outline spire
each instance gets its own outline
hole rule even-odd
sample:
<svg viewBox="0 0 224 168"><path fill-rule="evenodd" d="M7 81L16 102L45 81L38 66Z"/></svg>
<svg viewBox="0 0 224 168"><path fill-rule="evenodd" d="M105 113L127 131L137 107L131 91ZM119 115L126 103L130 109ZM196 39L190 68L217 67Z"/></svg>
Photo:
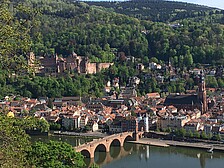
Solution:
<svg viewBox="0 0 224 168"><path fill-rule="evenodd" d="M205 82L205 74L203 70L201 70L198 87L198 98L202 104L202 113L206 112L208 110L207 101L206 89Z"/></svg>

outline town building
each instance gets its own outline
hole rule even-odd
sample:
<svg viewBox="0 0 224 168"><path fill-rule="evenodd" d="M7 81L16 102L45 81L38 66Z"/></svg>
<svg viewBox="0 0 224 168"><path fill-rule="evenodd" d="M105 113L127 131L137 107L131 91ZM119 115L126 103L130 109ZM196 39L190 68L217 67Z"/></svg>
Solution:
<svg viewBox="0 0 224 168"><path fill-rule="evenodd" d="M162 130L167 130L165 129L170 128L174 130L176 129L180 129L184 127L183 126L190 120L186 117L188 116L163 116L165 117L161 117L160 120L159 118L160 122L158 122L157 128L161 129Z"/></svg>
<svg viewBox="0 0 224 168"><path fill-rule="evenodd" d="M138 117L138 131L150 132L149 131L149 117L147 116L143 117Z"/></svg>
<svg viewBox="0 0 224 168"><path fill-rule="evenodd" d="M196 108L203 112L204 113L208 110L206 92L204 75L201 73L199 81L197 94L171 94L167 96L165 100L164 105L172 105L178 108L178 110L183 109L189 110L193 110Z"/></svg>
<svg viewBox="0 0 224 168"><path fill-rule="evenodd" d="M101 102L97 101L93 101L95 100L88 102L85 107L90 110L96 112L103 111L104 107L104 106Z"/></svg>

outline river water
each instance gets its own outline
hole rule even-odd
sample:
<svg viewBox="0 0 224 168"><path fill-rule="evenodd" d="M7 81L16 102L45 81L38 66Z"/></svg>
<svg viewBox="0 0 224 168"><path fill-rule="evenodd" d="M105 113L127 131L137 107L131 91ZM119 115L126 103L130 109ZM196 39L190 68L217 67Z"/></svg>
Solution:
<svg viewBox="0 0 224 168"><path fill-rule="evenodd" d="M125 143L123 147L111 147L109 153L101 152L96 151L94 159L85 159L88 168L94 162L103 168L224 168L224 153L220 152L208 153L204 150L188 148L172 147L157 147L146 145L133 144L129 143ZM38 141L38 140L46 142L50 140L54 140L67 142L73 146L76 146L92 140L91 138L78 138L70 136L35 136L30 139L33 141Z"/></svg>

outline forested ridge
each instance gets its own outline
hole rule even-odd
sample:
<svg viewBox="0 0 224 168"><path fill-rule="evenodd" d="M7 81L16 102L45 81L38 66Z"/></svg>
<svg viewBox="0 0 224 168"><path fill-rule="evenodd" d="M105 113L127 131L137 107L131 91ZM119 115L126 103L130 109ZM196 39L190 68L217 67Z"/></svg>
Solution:
<svg viewBox="0 0 224 168"><path fill-rule="evenodd" d="M115 10L97 6L92 4L78 1L74 2L62 0L48 0L50 1L39 0L7 1L5 0L1 2L0 10L6 14L0 16L0 23L2 27L0 39L1 68L0 91L1 97L10 93L15 93L31 97L47 96L51 97L60 96L71 96L94 95L101 96L103 87L108 80L112 80L115 77L119 77L121 86L127 83L128 78L138 73L135 69L136 64L126 63L116 58L118 55L127 56L132 56L139 59L146 66L151 58L156 58L162 63L166 63L170 59L175 66L184 67L191 67L198 63L203 63L217 65L224 65L224 38L223 25L224 17L222 11L206 7L183 3L176 3L179 5L202 14L189 17L179 17L173 22L158 22L142 18L138 18L116 13ZM89 57L91 62L115 62L114 66L107 70L95 75L88 75L84 77L77 75L62 77L61 78L47 77L19 76L28 68L26 62L26 56L32 51L37 56L41 56L57 54L61 57L66 57L73 52L83 56ZM157 7L175 3L174 2L158 1L137 1L127 3L135 3L139 5L146 3L163 3ZM11 73L17 73L16 79L11 77ZM156 89L145 89L149 91ZM138 11L140 15L141 10Z"/></svg>
<svg viewBox="0 0 224 168"><path fill-rule="evenodd" d="M92 5L104 7L108 10L127 15L138 18L139 19L149 20L159 22L172 22L177 20L189 18L193 18L199 16L205 16L207 12L208 13L212 14L212 13L222 11L219 9L210 7L199 5L189 3L173 1L159 0L132 0L128 1L113 1L109 2L103 1L86 1L87 4Z"/></svg>
<svg viewBox="0 0 224 168"><path fill-rule="evenodd" d="M162 23L142 20L108 11L103 8L98 8L95 6L90 6L83 2L72 2L60 0L41 1L29 0L24 0L23 5L30 6L32 10L40 12L33 17L37 24L31 28L30 35L29 33L32 46L28 49L37 55L52 54L60 54L65 57L75 51L77 54L90 57L93 62L111 62L115 57L114 52L124 52L128 57L129 55L140 58L149 57L147 58L156 57L162 60L167 61L169 57L184 55L188 52L192 55L195 62L204 63L211 63L212 60L218 60L223 57L216 52L222 52L223 36L223 27L222 22L224 18L222 11L216 12L212 9L206 7L178 2L187 8L196 10L198 8L204 12L210 9L204 16L199 16L191 18L179 18L177 22L167 23ZM139 5L144 5L144 3L161 3L165 6L169 7L168 2L172 7L174 2L160 1L145 1L131 1L117 3L135 3ZM95 2L101 4L110 2ZM176 23L180 26L173 27ZM199 51L204 54L200 54L196 51ZM208 56L212 58L207 59Z"/></svg>
<svg viewBox="0 0 224 168"><path fill-rule="evenodd" d="M90 6L82 2L71 3L62 1L52 1L47 2L37 1L32 1L32 5L41 9L42 14L39 18L39 25L31 31L31 36L33 43L32 50L37 55L41 55L52 52L66 56L74 51L80 55L88 56L93 62L111 62L115 57L113 53L118 52L124 52L125 54L140 58L148 57L146 58L156 57L162 60L167 61L169 57L179 56L188 54L192 55L194 62L199 63L211 63L212 60L217 60L219 63L222 56L223 48L221 44L223 44L223 27L222 22L224 17L222 13L216 13L212 10L205 16L199 16L188 19L178 19L178 21L170 24L178 24L182 25L175 28L166 23L161 23L141 20L112 12L99 8ZM158 1L158 3L167 3L169 2Z"/></svg>

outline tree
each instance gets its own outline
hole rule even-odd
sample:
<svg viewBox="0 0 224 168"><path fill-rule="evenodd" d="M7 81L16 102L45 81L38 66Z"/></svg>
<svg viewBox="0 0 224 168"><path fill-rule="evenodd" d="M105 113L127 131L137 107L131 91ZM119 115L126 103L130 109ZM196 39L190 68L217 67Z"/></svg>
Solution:
<svg viewBox="0 0 224 168"><path fill-rule="evenodd" d="M208 137L205 133L204 130L201 134L201 138L204 139L208 139Z"/></svg>
<svg viewBox="0 0 224 168"><path fill-rule="evenodd" d="M180 131L180 136L185 137L186 135L186 130L183 128L182 128L178 131Z"/></svg>
<svg viewBox="0 0 224 168"><path fill-rule="evenodd" d="M169 133L173 131L172 130L169 126L165 131Z"/></svg>
<svg viewBox="0 0 224 168"><path fill-rule="evenodd" d="M206 79L206 83L207 87L217 88L218 86L218 84L216 78L213 76L207 76Z"/></svg>
<svg viewBox="0 0 224 168"><path fill-rule="evenodd" d="M93 163L90 168L99 168L99 166L97 164Z"/></svg>
<svg viewBox="0 0 224 168"><path fill-rule="evenodd" d="M193 59L192 55L188 53L188 54L185 55L184 60L184 65L189 66L191 66L193 63Z"/></svg>
<svg viewBox="0 0 224 168"><path fill-rule="evenodd" d="M32 21L34 16L36 12L33 9L32 13L30 9L27 5L26 7L20 3L16 5L15 5L7 0L4 0L0 2L0 68L7 69L12 69L16 71L20 71L25 68L26 68L25 57L24 57L30 49L31 45L29 34L29 32L32 26ZM16 12L11 12L12 8Z"/></svg>
<svg viewBox="0 0 224 168"><path fill-rule="evenodd" d="M200 138L200 136L199 132L195 131L194 134L194 138Z"/></svg>
<svg viewBox="0 0 224 168"><path fill-rule="evenodd" d="M193 136L193 134L191 130L190 129L187 133L187 136L190 138L194 137Z"/></svg>
<svg viewBox="0 0 224 168"><path fill-rule="evenodd" d="M1 116L0 117L0 163L0 167L12 167L12 165L16 168L25 167L28 165L27 160L27 154L26 152L30 150L30 146L29 137L19 126L15 126L14 123L15 118L8 118Z"/></svg>
<svg viewBox="0 0 224 168"><path fill-rule="evenodd" d="M210 132L208 135L208 139L211 139L213 136L214 135Z"/></svg>
<svg viewBox="0 0 224 168"><path fill-rule="evenodd" d="M220 141L221 139L220 133L219 135L218 133L215 137L215 140Z"/></svg>
<svg viewBox="0 0 224 168"><path fill-rule="evenodd" d="M218 82L218 86L221 88L224 88L224 80L220 78L216 81Z"/></svg>
<svg viewBox="0 0 224 168"><path fill-rule="evenodd" d="M50 141L48 143L38 142L32 145L32 149L28 152L28 160L31 166L37 167L48 168L55 168L53 167L62 168L66 168L70 167L77 168L81 168L85 165L81 153L75 152L75 151L72 147L72 146L64 142Z"/></svg>
<svg viewBox="0 0 224 168"><path fill-rule="evenodd" d="M54 123L49 123L50 127L50 130L60 130L61 129L61 125L57 123L53 122Z"/></svg>
<svg viewBox="0 0 224 168"><path fill-rule="evenodd" d="M191 78L190 78L186 80L186 86L188 90L191 90L194 86L194 80Z"/></svg>
<svg viewBox="0 0 224 168"><path fill-rule="evenodd" d="M15 119L13 122L14 125L19 127L24 130L28 131L32 131L36 130L42 132L48 132L50 127L50 126L46 120L44 119L40 119L32 117L29 117L21 119L19 118L20 119Z"/></svg>
<svg viewBox="0 0 224 168"><path fill-rule="evenodd" d="M159 62L157 58L156 57L152 57L151 59L150 57L150 62L158 63Z"/></svg>

